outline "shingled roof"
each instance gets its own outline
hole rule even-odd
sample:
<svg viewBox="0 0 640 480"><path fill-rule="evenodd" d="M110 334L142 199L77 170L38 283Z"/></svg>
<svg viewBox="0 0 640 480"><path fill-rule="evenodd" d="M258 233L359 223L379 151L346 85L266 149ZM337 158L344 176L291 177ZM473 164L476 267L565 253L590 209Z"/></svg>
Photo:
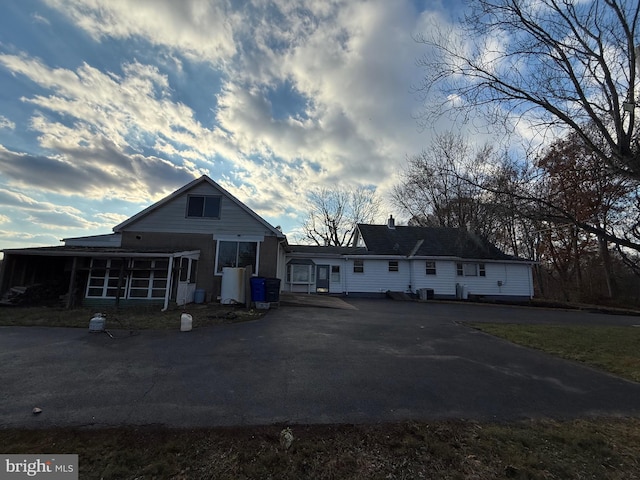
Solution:
<svg viewBox="0 0 640 480"><path fill-rule="evenodd" d="M521 260L504 253L488 241L464 229L453 228L433 227L398 226L391 228L385 225L358 224L360 236L367 248L367 253L379 255L390 255L441 256L471 259L502 260Z"/></svg>

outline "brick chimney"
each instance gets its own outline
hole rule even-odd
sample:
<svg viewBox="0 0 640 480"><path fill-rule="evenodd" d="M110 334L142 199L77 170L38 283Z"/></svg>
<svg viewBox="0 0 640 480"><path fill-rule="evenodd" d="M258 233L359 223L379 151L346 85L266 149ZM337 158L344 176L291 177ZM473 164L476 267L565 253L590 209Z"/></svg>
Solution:
<svg viewBox="0 0 640 480"><path fill-rule="evenodd" d="M387 227L390 229L395 229L395 221L392 215L391 214L388 220Z"/></svg>

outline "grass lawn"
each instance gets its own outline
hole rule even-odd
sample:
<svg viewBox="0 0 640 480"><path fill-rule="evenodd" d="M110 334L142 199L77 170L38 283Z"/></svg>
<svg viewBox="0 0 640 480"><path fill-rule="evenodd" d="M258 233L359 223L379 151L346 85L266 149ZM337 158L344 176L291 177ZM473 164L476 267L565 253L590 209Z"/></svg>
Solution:
<svg viewBox="0 0 640 480"><path fill-rule="evenodd" d="M640 328L628 326L568 326L472 323L472 327L518 344L537 349L568 359L578 361L612 373L636 382L640 382Z"/></svg>
<svg viewBox="0 0 640 480"><path fill-rule="evenodd" d="M484 424L472 422L446 422L376 425L290 426L295 439L287 451L279 442L280 427L244 427L229 429L183 430L136 428L97 430L70 430L0 431L0 451L14 453L78 453L81 479L268 479L390 479L479 479L502 478L539 479L583 479L588 478L627 479L640 478L640 419L599 419L564 422L539 421L513 424Z"/></svg>
<svg viewBox="0 0 640 480"><path fill-rule="evenodd" d="M95 309L83 308L66 309L59 307L0 307L0 326L39 326L88 328L90 320L96 311ZM106 315L106 329L180 329L180 319L183 309L179 307L170 308L163 313L159 307L149 307L105 308L98 310ZM265 311L212 303L199 305L193 304L188 305L186 311L193 316L193 328L223 323L230 323L258 319L265 315Z"/></svg>

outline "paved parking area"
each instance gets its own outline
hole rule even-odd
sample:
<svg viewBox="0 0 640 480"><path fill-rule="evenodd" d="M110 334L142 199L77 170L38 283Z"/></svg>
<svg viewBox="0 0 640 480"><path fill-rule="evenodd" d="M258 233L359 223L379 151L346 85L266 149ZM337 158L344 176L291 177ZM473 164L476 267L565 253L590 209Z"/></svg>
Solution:
<svg viewBox="0 0 640 480"><path fill-rule="evenodd" d="M567 418L588 415L640 415L640 385L586 367L514 345L463 325L464 321L512 321L636 325L638 318L510 307L438 303L419 304L378 300L346 299L355 309L281 307L258 321L202 328L190 332L168 331L143 331L138 336L114 339L82 329L0 327L0 427L162 425L182 427L287 423L348 423L455 418L486 420L507 420L544 417ZM36 405L44 411L36 417L31 412Z"/></svg>

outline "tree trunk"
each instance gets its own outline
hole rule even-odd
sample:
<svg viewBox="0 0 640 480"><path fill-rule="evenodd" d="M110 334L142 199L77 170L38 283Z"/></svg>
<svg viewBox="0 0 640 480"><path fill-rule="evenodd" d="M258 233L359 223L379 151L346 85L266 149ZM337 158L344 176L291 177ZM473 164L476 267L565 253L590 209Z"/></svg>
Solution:
<svg viewBox="0 0 640 480"><path fill-rule="evenodd" d="M598 242L600 253L602 260L605 273L605 277L607 289L608 298L614 298L617 288L615 279L613 275L613 270L611 262L611 258L610 253L608 247L608 243L606 239L602 236L598 236Z"/></svg>

